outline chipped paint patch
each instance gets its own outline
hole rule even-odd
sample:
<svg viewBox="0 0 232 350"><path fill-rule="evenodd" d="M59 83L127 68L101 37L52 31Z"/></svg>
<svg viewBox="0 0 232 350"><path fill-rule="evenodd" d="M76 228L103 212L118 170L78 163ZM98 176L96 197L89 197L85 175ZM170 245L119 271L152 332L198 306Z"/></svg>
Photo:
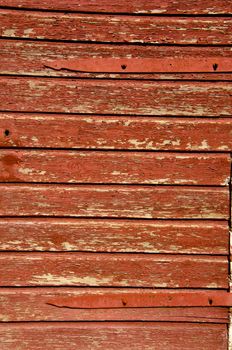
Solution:
<svg viewBox="0 0 232 350"><path fill-rule="evenodd" d="M30 37L30 34L33 34L33 29L28 28L30 29L25 29L24 32L24 37L28 37L26 38Z"/></svg>
<svg viewBox="0 0 232 350"><path fill-rule="evenodd" d="M107 277L97 278L89 276L82 277L72 276L66 276L54 275L50 273L47 274L39 275L33 277L32 283L36 282L37 283L42 283L46 285L87 285L92 286L101 285L105 284L112 283L112 277L108 278Z"/></svg>
<svg viewBox="0 0 232 350"><path fill-rule="evenodd" d="M9 315L4 314L0 314L0 321L2 322L6 322L10 321L10 320L8 316Z"/></svg>
<svg viewBox="0 0 232 350"><path fill-rule="evenodd" d="M69 243L70 242L62 242L61 245L63 249L68 251L77 250L77 246Z"/></svg>
<svg viewBox="0 0 232 350"><path fill-rule="evenodd" d="M15 31L14 29L7 29L3 31L2 36L11 37L15 37L16 36Z"/></svg>

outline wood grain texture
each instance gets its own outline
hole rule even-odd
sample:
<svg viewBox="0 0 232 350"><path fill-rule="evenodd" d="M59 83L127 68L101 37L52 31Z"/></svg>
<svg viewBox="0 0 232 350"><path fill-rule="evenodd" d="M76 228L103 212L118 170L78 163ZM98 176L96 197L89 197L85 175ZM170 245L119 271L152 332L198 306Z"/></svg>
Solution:
<svg viewBox="0 0 232 350"><path fill-rule="evenodd" d="M186 59L213 59L220 65L220 58L228 58L232 59L232 47L183 47L169 46L149 46L106 44L90 44L34 41L16 40L7 40L2 39L0 43L1 59L0 74L57 77L104 78L118 79L152 79L171 80L186 79L190 80L194 79L207 80L232 80L232 75L228 73L219 73L218 71L211 73L183 73L175 73L131 74L115 74L91 73L77 72L69 70L58 70L50 69L44 65L57 59L64 59L68 60L73 58L77 59L88 58L95 60L95 58L145 58L153 58L161 59L165 58Z"/></svg>
<svg viewBox="0 0 232 350"><path fill-rule="evenodd" d="M94 0L89 1L83 0L76 1L74 0L67 1L61 0L52 0L48 2L44 0L0 0L0 6L11 7L20 9L25 8L51 10L78 11L82 12L119 13L152 14L156 15L163 14L194 15L200 15L204 14L208 15L227 14L232 14L232 4L227 0L208 0L203 2L200 0L191 1L193 0L166 0L165 2L161 0L150 0L152 1L140 0L127 1L119 0L112 0L109 2L106 0L100 0L102 1Z"/></svg>
<svg viewBox="0 0 232 350"><path fill-rule="evenodd" d="M224 255L228 254L228 241L229 237L228 226L227 222L207 221L191 222L182 220L180 221L149 221L137 220L136 222L125 220L59 219L11 219L7 218L5 219L0 219L0 250L21 251L78 251L101 252L123 252L162 253L211 254Z"/></svg>
<svg viewBox="0 0 232 350"><path fill-rule="evenodd" d="M232 82L165 82L110 80L87 80L32 78L6 78L2 77L0 80L0 86L2 93L0 99L0 105L1 111L36 112L78 113L103 114L116 114L166 116L206 116L211 117L228 116L232 115Z"/></svg>
<svg viewBox="0 0 232 350"><path fill-rule="evenodd" d="M0 340L4 350L22 350L26 349L31 350L54 349L61 350L65 349L69 350L73 350L77 348L81 350L90 350L94 349L101 350L109 349L116 350L119 346L127 350L158 350L166 348L169 350L176 350L181 348L184 344L184 350L197 350L201 349L208 350L227 350L227 329L226 325L214 324L192 324L155 323L151 322L119 323L120 322L88 323L83 322L81 323L62 323L28 324L24 323L18 324L0 324Z"/></svg>
<svg viewBox="0 0 232 350"><path fill-rule="evenodd" d="M228 288L228 263L226 257L218 256L212 256L167 255L115 254L107 253L105 254L91 253L0 253L0 276L1 286L90 286L95 287L99 286L118 287L143 287L174 288Z"/></svg>
<svg viewBox="0 0 232 350"><path fill-rule="evenodd" d="M155 218L186 219L228 219L229 215L229 192L226 188L208 187L167 187L157 186L153 187L149 186L127 186L113 185L109 186L73 185L43 185L1 184L0 187L1 196L0 201L0 216L37 216L104 217L145 218L150 219Z"/></svg>
<svg viewBox="0 0 232 350"><path fill-rule="evenodd" d="M205 17L194 18L172 17L136 16L101 15L97 14L74 14L27 11L7 10L0 10L0 19L1 25L0 36L4 38L23 38L51 40L65 40L86 42L137 43L165 44L206 45L228 45L232 43L232 24L230 18L224 17Z"/></svg>
<svg viewBox="0 0 232 350"><path fill-rule="evenodd" d="M45 321L129 321L133 320L148 321L155 321L184 322L213 323L229 323L227 308L213 307L215 308L205 307L177 307L167 308L162 307L150 308L111 309L76 309L61 307L56 307L51 305L51 301L55 298L66 297L74 298L81 295L86 295L89 293L93 293L93 289L84 287L75 288L61 287L38 287L34 288L0 288L0 301L1 309L0 322ZM95 295L102 295L108 291L117 295L123 296L127 292L127 288L107 289L94 288ZM151 289L140 289L129 289L139 295L145 295L148 293L154 293L155 296L157 290ZM170 290L170 294L178 294L180 290ZM212 294L208 290L209 295Z"/></svg>
<svg viewBox="0 0 232 350"><path fill-rule="evenodd" d="M230 178L230 156L227 154L191 154L181 153L177 154L173 153L118 152L70 151L50 151L0 150L0 166L1 170L0 179L1 182L56 183L61 183L122 184L161 184L168 185L172 184L193 185L228 185Z"/></svg>
<svg viewBox="0 0 232 350"><path fill-rule="evenodd" d="M232 118L205 119L201 118L163 118L145 117L141 118L120 116L121 117L99 116L58 115L11 113L0 113L0 147L7 147L76 148L99 149L118 149L141 150L170 150L199 151L232 151Z"/></svg>

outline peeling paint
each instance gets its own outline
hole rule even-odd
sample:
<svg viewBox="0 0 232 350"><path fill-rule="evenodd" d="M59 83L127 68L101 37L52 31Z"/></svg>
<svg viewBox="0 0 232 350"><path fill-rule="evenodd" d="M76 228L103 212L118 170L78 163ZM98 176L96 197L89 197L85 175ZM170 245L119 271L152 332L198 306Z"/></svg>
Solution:
<svg viewBox="0 0 232 350"><path fill-rule="evenodd" d="M93 286L105 284L112 283L112 277L107 278L107 277L98 278L87 276L83 277L71 276L73 275L68 276L54 275L50 273L45 274L33 276L33 278L32 282L41 283L45 285L81 285L86 285Z"/></svg>

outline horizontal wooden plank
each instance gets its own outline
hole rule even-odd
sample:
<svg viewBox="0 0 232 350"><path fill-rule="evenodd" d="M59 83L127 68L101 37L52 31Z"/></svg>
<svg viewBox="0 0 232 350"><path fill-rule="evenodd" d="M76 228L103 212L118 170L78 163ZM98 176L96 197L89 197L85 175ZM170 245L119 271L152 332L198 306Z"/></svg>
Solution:
<svg viewBox="0 0 232 350"><path fill-rule="evenodd" d="M198 154L174 153L120 152L68 151L43 151L15 150L0 150L0 165L1 169L0 182L27 182L31 183L35 182L52 183L97 183L108 184L112 183L119 184L163 184L168 185L172 184L211 185L228 185L230 178L230 156L227 154Z"/></svg>
<svg viewBox="0 0 232 350"><path fill-rule="evenodd" d="M0 201L0 216L48 216L91 217L108 217L141 218L153 219L151 218L192 219L228 219L229 215L229 192L226 188L208 187L173 187L157 186L153 187L149 186L122 186L118 185L104 186L98 185L93 186L89 185L45 185L1 184L0 187L1 196Z"/></svg>
<svg viewBox="0 0 232 350"><path fill-rule="evenodd" d="M194 2L191 0L167 0L164 2L161 0L153 0L149 1L141 0L126 1L120 0L112 0L109 2L106 0L101 0L101 3L97 0L85 1L87 0L78 0L80 1L70 0L69 2L62 0L52 0L48 2L44 0L20 0L0 0L0 6L12 7L21 9L24 8L50 10L79 11L81 12L118 13L155 14L153 15L162 14L195 15L200 15L204 14L208 15L227 14L232 14L232 4L226 0L208 0L204 2L200 0L195 0Z"/></svg>
<svg viewBox="0 0 232 350"><path fill-rule="evenodd" d="M188 323L184 324L164 323L143 322L129 323L120 322L88 323L83 322L81 323L60 323L32 324L21 323L19 324L0 324L0 339L4 350L10 350L14 349L21 350L27 349L30 350L55 349L63 350L64 348L68 350L73 350L77 348L81 350L92 349L97 349L102 350L109 349L116 350L119 346L127 350L137 349L142 350L158 350L166 348L170 350L182 349L183 343L186 350L197 350L201 349L208 350L227 350L227 329L226 325L214 324L192 324Z"/></svg>
<svg viewBox="0 0 232 350"><path fill-rule="evenodd" d="M221 73L212 70L213 73L187 73L183 74L179 73L171 74L164 73L140 74L120 74L109 74L97 73L79 72L68 70L55 70L45 66L46 63L58 59L76 59L89 58L95 61L95 58L122 58L161 59L176 59L181 62L183 59L204 60L214 60L218 65L218 69L220 69L220 59L232 59L232 47L184 47L180 48L175 46L145 46L131 45L91 44L52 42L15 40L6 40L2 39L0 42L1 60L0 74L44 76L61 77L102 78L139 79L171 79L176 80L180 79L223 80L232 80L231 74L227 73Z"/></svg>
<svg viewBox="0 0 232 350"><path fill-rule="evenodd" d="M78 309L52 306L50 301L56 298L68 297L73 298L82 295L86 295L93 292L93 289L84 287L84 288L40 287L34 288L0 288L0 295L1 310L0 319L1 322L44 321L121 321L141 320L142 321L151 321L188 322L211 323L228 323L229 314L227 308L211 307L178 307L166 308L162 307L150 308L110 309ZM115 295L123 296L127 292L126 288L109 289L107 288L102 289L94 288L95 295L101 295L109 291ZM129 289L139 295L145 295L149 293L157 294L157 290L151 289ZM180 290L171 290L168 292L172 295L178 294ZM210 291L206 292L210 295Z"/></svg>
<svg viewBox="0 0 232 350"><path fill-rule="evenodd" d="M194 18L172 17L136 16L129 16L89 14L74 14L28 11L6 10L0 10L0 21L1 23L0 36L4 38L23 38L51 40L62 40L95 42L132 43L168 44L203 45L228 45L232 43L232 24L230 18L226 17L205 17Z"/></svg>
<svg viewBox="0 0 232 350"><path fill-rule="evenodd" d="M16 78L12 77L8 78L2 77L0 80L0 87L2 92L0 100L1 107L1 111L52 112L107 114L151 115L156 116L210 116L215 117L232 115L232 82L185 82L131 81L95 80L54 79L42 78Z"/></svg>
<svg viewBox="0 0 232 350"><path fill-rule="evenodd" d="M123 287L145 287L174 288L228 288L228 263L226 257L218 256L162 255L121 254L77 253L0 253L0 280L1 286L94 286Z"/></svg>
<svg viewBox="0 0 232 350"><path fill-rule="evenodd" d="M18 219L0 219L0 250L21 251L79 251L102 252L135 252L158 253L213 254L228 254L228 247L229 231L227 222L207 221L192 222L186 221L172 221L168 222L160 221L149 221L137 220L136 222L127 220L112 220L70 219Z"/></svg>
<svg viewBox="0 0 232 350"><path fill-rule="evenodd" d="M176 150L199 151L232 151L232 118L207 119L183 118L126 117L95 116L61 115L0 113L0 147L38 147L67 148L110 149L151 150Z"/></svg>

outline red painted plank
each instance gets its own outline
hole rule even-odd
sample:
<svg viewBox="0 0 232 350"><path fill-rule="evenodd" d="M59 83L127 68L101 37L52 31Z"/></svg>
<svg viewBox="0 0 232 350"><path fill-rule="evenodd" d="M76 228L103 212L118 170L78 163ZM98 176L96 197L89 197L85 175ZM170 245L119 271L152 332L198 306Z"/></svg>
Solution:
<svg viewBox="0 0 232 350"><path fill-rule="evenodd" d="M165 255L118 254L66 253L0 253L0 276L1 286L85 286L142 287L177 288L228 288L228 263L226 257L218 256L213 256Z"/></svg>
<svg viewBox="0 0 232 350"><path fill-rule="evenodd" d="M16 324L0 324L0 339L4 350L24 350L25 348L29 350L55 349L64 350L62 349L71 350L78 349L82 350L93 349L103 350L108 349L116 350L120 347L126 350L158 350L162 349L175 350L183 348L184 343L184 350L197 350L201 349L208 350L227 350L227 329L226 325L214 324L186 324L138 322L130 323L123 322L83 323L64 323L28 324L24 323Z"/></svg>
<svg viewBox="0 0 232 350"><path fill-rule="evenodd" d="M230 47L183 47L181 48L173 46L146 46L130 45L92 44L32 41L19 40L15 41L2 39L0 42L1 60L0 74L45 76L70 77L113 78L128 79L171 79L176 80L180 79L223 80L232 80L230 73L225 74L216 72L210 73L187 73L183 74L179 73L172 74L167 72L160 74L153 73L151 74L114 74L92 73L77 72L68 70L58 70L50 69L43 64L56 59L71 59L74 57L77 59L89 58L94 61L98 58L107 58L111 57L118 58L124 58L159 59L176 59L181 62L183 59L202 60L213 60L213 63L219 64L217 69L220 69L219 61L214 58L219 57L222 59L232 59L232 51Z"/></svg>
<svg viewBox="0 0 232 350"><path fill-rule="evenodd" d="M182 219L186 218L197 219L228 219L229 215L229 192L226 188L206 187L167 187L157 186L153 187L149 186L121 186L113 185L109 186L67 185L41 185L1 184L0 187L1 196L0 201L0 215L5 216L36 216L103 217L146 218L161 218Z"/></svg>
<svg viewBox="0 0 232 350"><path fill-rule="evenodd" d="M204 17L194 18L172 17L136 16L101 15L95 14L74 14L9 10L0 10L0 21L1 23L0 36L4 38L24 38L52 40L89 41L96 42L147 43L158 44L213 45L229 45L232 41L232 24L230 18L224 17Z"/></svg>
<svg viewBox="0 0 232 350"><path fill-rule="evenodd" d="M0 87L2 92L0 100L2 111L52 112L83 113L91 113L143 115L164 116L168 115L177 116L213 116L215 117L232 115L232 83L214 82L164 82L138 81L88 80L61 79L15 78L0 78Z"/></svg>
<svg viewBox="0 0 232 350"><path fill-rule="evenodd" d="M120 0L111 0L110 2L106 0L93 0L89 1L83 0L75 1L77 0L69 0L68 2L63 0L50 0L49 2L45 0L0 0L0 6L12 7L14 8L18 7L19 9L24 8L39 9L52 10L56 10L88 12L102 12L121 13L152 14L156 15L163 14L194 15L200 15L204 14L208 15L225 14L232 14L232 4L227 0L208 0L203 2L200 0L191 1L193 0L166 0L165 2L161 0L149 0L151 1L141 0L126 1Z"/></svg>
<svg viewBox="0 0 232 350"><path fill-rule="evenodd" d="M114 117L93 116L63 115L27 114L0 113L0 147L33 147L74 148L119 149L142 150L176 150L199 151L232 151L232 118L206 119L182 118L124 117L126 116Z"/></svg>
<svg viewBox="0 0 232 350"><path fill-rule="evenodd" d="M130 152L103 152L83 151L79 152L75 151L50 151L0 150L0 166L2 171L0 177L0 182L22 182L71 183L134 184L163 184L168 185L172 184L209 185L228 185L230 178L230 159L229 155L207 154L190 154Z"/></svg>
<svg viewBox="0 0 232 350"><path fill-rule="evenodd" d="M206 221L195 222L183 221L147 221L137 220L136 222L127 220L116 220L68 219L11 219L8 218L4 219L0 219L0 250L23 251L75 251L110 252L135 252L158 253L215 254L219 255L228 254L228 246L229 232L227 223L214 221L210 222Z"/></svg>
<svg viewBox="0 0 232 350"><path fill-rule="evenodd" d="M83 288L41 287L34 288L0 288L0 295L1 310L0 319L1 322L32 321L108 321L112 320L117 321L135 320L148 321L190 322L209 323L228 323L228 309L216 307L211 308L207 307L187 307L183 308L177 307L167 308L163 307L149 308L111 309L76 309L61 307L56 307L49 304L53 298L67 297L74 298L81 295L87 295L94 291L90 288ZM95 295L101 295L107 292L115 293L113 295L123 295L127 293L127 289L123 288L112 289L104 288L105 289L94 288ZM151 289L146 290L142 289L129 289L139 295L145 295L149 293L157 294L157 290ZM170 290L169 294L179 294L179 290ZM210 295L210 291L206 291Z"/></svg>

